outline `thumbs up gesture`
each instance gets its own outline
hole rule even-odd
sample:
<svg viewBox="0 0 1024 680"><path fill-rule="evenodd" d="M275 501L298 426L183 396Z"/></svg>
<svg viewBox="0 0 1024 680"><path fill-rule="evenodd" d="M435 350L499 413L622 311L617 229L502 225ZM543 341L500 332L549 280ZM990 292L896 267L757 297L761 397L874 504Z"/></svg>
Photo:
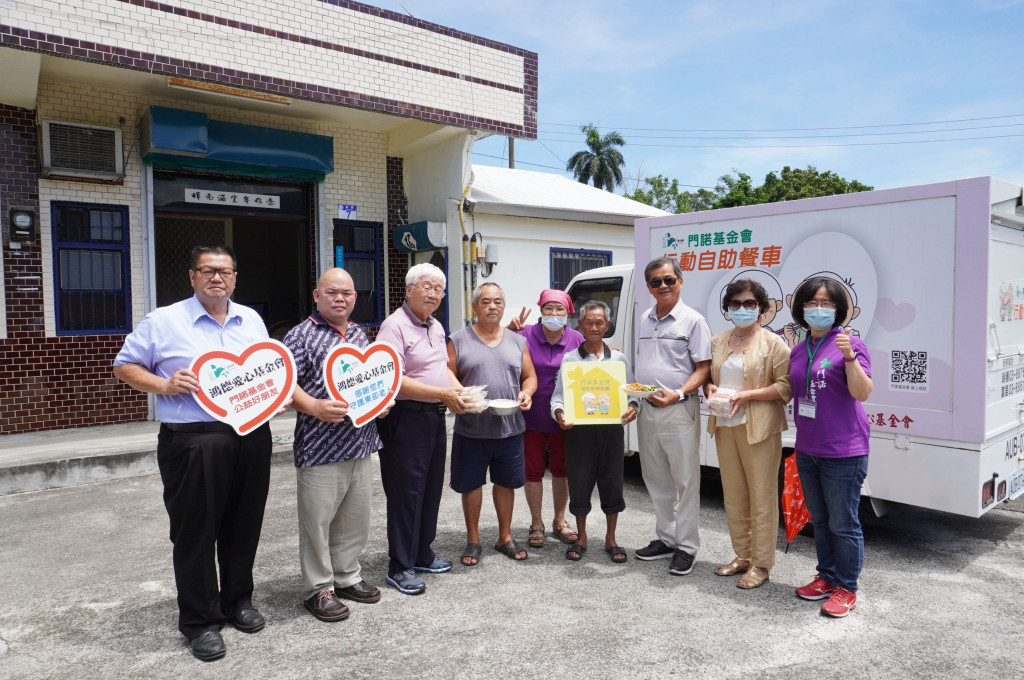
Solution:
<svg viewBox="0 0 1024 680"><path fill-rule="evenodd" d="M852 328L846 328L836 336L835 342L837 349L839 349L846 360L854 359L855 353L852 349L850 336Z"/></svg>

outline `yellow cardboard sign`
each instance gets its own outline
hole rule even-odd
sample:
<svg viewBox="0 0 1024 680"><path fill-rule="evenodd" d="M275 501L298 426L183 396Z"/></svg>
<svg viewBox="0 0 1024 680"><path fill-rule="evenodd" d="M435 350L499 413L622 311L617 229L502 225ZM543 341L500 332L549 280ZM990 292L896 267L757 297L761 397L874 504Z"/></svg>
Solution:
<svg viewBox="0 0 1024 680"><path fill-rule="evenodd" d="M623 361L588 361L586 362L566 362L561 365L564 405L564 420L575 425L602 424L621 424L621 419L628 407L628 396L620 388L626 381L626 367Z"/></svg>

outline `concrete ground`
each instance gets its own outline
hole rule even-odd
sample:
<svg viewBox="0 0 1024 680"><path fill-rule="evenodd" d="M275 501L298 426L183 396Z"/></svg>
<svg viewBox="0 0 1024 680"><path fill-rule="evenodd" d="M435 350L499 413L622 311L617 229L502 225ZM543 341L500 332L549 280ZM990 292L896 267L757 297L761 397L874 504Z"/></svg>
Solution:
<svg viewBox="0 0 1024 680"><path fill-rule="evenodd" d="M780 550L769 584L748 593L735 588L735 578L715 577L712 568L732 558L717 476L707 475L702 493L701 534L703 545L690 576L669 576L667 561L639 562L631 554L653 537L653 512L634 461L627 461L626 510L620 518L618 541L631 552L627 565L613 565L601 549L604 519L592 514L591 549L579 563L566 562L562 545L552 540L518 564L492 550L497 531L493 510L486 499L482 522L485 549L481 565L427 578L428 592L414 598L385 587L386 550L384 496L378 483L374 496L373 532L363 560L365 579L385 589L380 603L354 605L348 621L330 624L317 621L304 610L299 599L294 472L290 463L275 464L256 572L255 602L267 618L267 629L254 636L225 628L226 658L208 665L195 660L176 628L175 592L159 476L153 475L0 497L0 678L157 678L516 677L861 678L1022 677L1020 632L1024 618L1018 599L1024 590L1024 515L1019 504L1001 507L976 520L896 505L886 518L865 520L867 552L859 608L843 621L820 617L817 604L795 599L791 589L808 581L815 571L813 540L800 535L786 555ZM466 540L459 497L446 488L435 547L439 555L457 558ZM518 493L514 529L524 541L529 520L523 495Z"/></svg>

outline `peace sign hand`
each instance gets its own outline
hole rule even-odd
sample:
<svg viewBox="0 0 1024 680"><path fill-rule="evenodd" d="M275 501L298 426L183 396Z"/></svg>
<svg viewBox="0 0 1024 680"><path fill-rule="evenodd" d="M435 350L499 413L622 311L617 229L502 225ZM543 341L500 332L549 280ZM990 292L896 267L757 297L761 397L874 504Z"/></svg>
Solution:
<svg viewBox="0 0 1024 680"><path fill-rule="evenodd" d="M514 331L521 331L525 326L525 322L531 312L529 308L524 306L518 316L512 317L507 326L508 329Z"/></svg>

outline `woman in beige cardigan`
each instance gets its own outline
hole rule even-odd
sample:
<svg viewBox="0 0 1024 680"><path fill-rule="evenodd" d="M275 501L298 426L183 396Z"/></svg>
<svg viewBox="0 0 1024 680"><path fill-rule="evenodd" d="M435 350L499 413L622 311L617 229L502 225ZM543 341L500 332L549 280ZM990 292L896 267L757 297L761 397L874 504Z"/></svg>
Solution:
<svg viewBox="0 0 1024 680"><path fill-rule="evenodd" d="M759 321L768 308L768 295L760 284L749 279L739 279L728 284L722 299L723 310L736 327L713 336L710 381L704 388L712 412L707 431L716 438L726 514L735 558L715 571L720 576L742 575L736 585L743 589L757 588L769 579L769 573L774 564L778 525L778 473L781 457L781 432L787 428L785 407L792 395L789 377L789 348L780 337L760 326Z"/></svg>

